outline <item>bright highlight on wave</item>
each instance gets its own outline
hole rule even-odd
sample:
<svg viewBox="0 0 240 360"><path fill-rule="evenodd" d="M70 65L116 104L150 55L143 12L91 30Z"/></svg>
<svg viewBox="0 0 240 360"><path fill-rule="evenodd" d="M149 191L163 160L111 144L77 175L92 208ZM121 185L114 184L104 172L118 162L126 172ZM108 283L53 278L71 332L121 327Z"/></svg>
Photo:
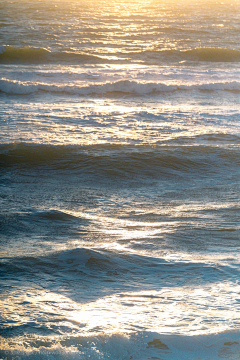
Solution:
<svg viewBox="0 0 240 360"><path fill-rule="evenodd" d="M115 82L84 86L76 84L75 86L70 85L70 86L53 85L41 83L37 84L35 83L10 81L4 78L0 80L0 91L9 94L17 94L26 95L43 91L51 93L65 93L71 95L100 95L117 94L143 95L182 91L233 91L240 92L240 82L236 81L221 83L223 82L209 83L203 84L203 83L191 85L179 84L172 85L163 83L153 82L141 82L126 80L122 80Z"/></svg>

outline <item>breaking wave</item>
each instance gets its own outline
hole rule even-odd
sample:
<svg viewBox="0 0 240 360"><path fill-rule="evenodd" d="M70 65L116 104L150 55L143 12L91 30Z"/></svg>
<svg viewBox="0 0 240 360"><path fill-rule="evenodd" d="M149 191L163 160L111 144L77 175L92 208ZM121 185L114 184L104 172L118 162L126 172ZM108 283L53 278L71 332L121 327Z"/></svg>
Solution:
<svg viewBox="0 0 240 360"><path fill-rule="evenodd" d="M10 80L2 78L0 81L0 92L15 95L26 95L41 92L47 92L55 94L80 95L79 96L91 95L95 96L113 95L129 94L137 96L152 94L176 92L177 91L225 91L240 92L240 82L238 81L205 83L189 85L181 84L170 85L168 84L156 82L142 82L131 80L120 80L113 82L109 82L96 84L92 84L83 86L78 84L74 85L55 85L44 83L23 82L14 80Z"/></svg>
<svg viewBox="0 0 240 360"><path fill-rule="evenodd" d="M130 358L137 356L137 359L144 350L145 354L141 359L145 358L147 352L153 355L157 351L148 347L148 342L153 341L154 335L150 333L145 335L140 333L128 336L124 334L115 334L111 335L103 334L99 336L92 336L88 337L79 335L73 336L63 337L59 339L53 338L50 340L43 337L29 340L30 345L27 350L25 344L26 343L24 338L22 346L19 343L15 345L16 350L12 350L7 339L3 339L1 343L3 351L0 352L2 356L13 359L50 359L80 359L84 360L89 358L103 360L108 359L113 359Z"/></svg>
<svg viewBox="0 0 240 360"><path fill-rule="evenodd" d="M172 335L146 331L140 331L129 334L119 333L94 335L86 337L78 334L74 336L62 336L58 338L53 336L50 338L41 337L23 338L21 342L17 342L15 338L6 339L2 338L1 345L2 350L0 353L5 359L26 359L33 360L40 359L44 360L51 359L84 360L89 358L98 360L113 359L134 359L145 360L150 358L157 359L169 360L182 359L191 360L196 358L202 360L209 358L219 360L224 358L233 359L237 359L239 354L240 346L239 330L214 334L189 336L176 334ZM16 345L14 351L12 344Z"/></svg>

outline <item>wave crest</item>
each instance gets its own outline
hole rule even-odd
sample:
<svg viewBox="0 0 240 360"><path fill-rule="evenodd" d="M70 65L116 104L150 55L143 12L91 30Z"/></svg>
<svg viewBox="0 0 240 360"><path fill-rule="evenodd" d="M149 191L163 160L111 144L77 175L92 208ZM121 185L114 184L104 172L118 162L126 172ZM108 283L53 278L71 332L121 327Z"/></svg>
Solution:
<svg viewBox="0 0 240 360"><path fill-rule="evenodd" d="M12 95L26 95L41 92L47 92L55 94L80 95L78 96L93 95L100 95L102 96L111 94L113 96L124 94L129 94L137 96L152 94L165 93L180 91L227 91L240 92L240 82L236 81L224 82L215 82L195 84L168 84L160 82L143 82L132 80L120 80L113 82L109 82L87 85L83 86L78 84L74 85L65 85L42 83L35 83L26 81L24 82L2 78L0 81L0 92Z"/></svg>

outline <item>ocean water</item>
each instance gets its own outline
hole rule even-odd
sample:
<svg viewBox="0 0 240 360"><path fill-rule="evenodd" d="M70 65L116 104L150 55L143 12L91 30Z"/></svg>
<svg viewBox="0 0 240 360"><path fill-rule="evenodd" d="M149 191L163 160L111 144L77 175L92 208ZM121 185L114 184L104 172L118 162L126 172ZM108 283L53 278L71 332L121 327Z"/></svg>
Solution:
<svg viewBox="0 0 240 360"><path fill-rule="evenodd" d="M240 100L240 1L102 0L0 0L0 188L0 359L149 360L197 360L240 359Z"/></svg>

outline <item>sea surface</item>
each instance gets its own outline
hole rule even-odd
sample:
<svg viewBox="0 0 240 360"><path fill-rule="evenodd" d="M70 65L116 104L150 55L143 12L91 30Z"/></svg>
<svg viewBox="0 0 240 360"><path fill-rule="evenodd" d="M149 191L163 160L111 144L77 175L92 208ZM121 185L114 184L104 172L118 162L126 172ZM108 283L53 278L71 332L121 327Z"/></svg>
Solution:
<svg viewBox="0 0 240 360"><path fill-rule="evenodd" d="M0 359L33 360L199 360L240 359L240 63L240 1L172 0L0 0L0 311Z"/></svg>

